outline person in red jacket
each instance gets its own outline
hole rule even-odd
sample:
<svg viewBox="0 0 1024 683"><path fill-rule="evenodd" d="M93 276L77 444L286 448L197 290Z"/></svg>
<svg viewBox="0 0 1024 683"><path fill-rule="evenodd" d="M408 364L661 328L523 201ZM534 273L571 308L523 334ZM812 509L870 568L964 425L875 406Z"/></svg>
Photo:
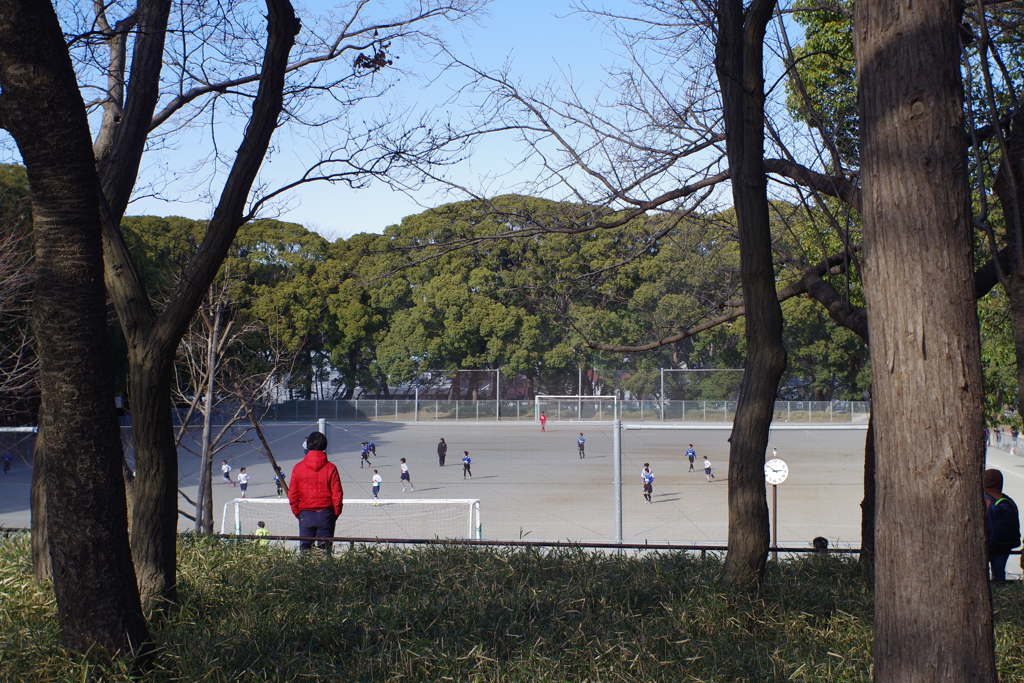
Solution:
<svg viewBox="0 0 1024 683"><path fill-rule="evenodd" d="M343 491L337 467L327 460L326 448L327 442L326 436L319 432L314 432L307 437L305 446L309 449L304 458L293 467L288 494L292 512L299 519L299 536L313 538L330 538L334 536L337 517L342 513L343 501ZM313 540L300 541L300 550L307 551L311 549ZM331 544L325 541L317 541L318 547L323 550L330 550Z"/></svg>

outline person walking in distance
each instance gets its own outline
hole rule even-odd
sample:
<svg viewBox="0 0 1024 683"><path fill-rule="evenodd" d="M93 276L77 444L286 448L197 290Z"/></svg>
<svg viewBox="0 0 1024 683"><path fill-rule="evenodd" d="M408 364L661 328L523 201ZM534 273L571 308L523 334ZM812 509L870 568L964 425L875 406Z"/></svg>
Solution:
<svg viewBox="0 0 1024 683"><path fill-rule="evenodd" d="M441 438L437 446L437 451L439 466L443 467L445 463L448 446L445 442L444 438Z"/></svg>
<svg viewBox="0 0 1024 683"><path fill-rule="evenodd" d="M330 538L334 536L337 518L342 512L344 494L337 467L326 458L327 437L319 432L314 432L307 437L306 444L309 449L302 460L293 467L288 494L291 509L299 522L299 535L308 539L299 542L300 551L309 551L313 544L312 538ZM329 551L331 547L330 541L316 541L321 550Z"/></svg>
<svg viewBox="0 0 1024 683"><path fill-rule="evenodd" d="M641 473L643 485L643 494L647 504L652 503L652 499L654 475L650 469L649 463L644 463L644 468Z"/></svg>
<svg viewBox="0 0 1024 683"><path fill-rule="evenodd" d="M581 459L585 458L585 439L583 433L579 433L579 436L577 440L579 458Z"/></svg>
<svg viewBox="0 0 1024 683"><path fill-rule="evenodd" d="M242 467L238 476L238 485L241 491L241 498L245 498L249 479L250 475L246 472L246 468Z"/></svg>
<svg viewBox="0 0 1024 683"><path fill-rule="evenodd" d="M546 431L546 428L545 428L547 420L545 412L541 412L539 419L540 424L541 426L541 430L542 432Z"/></svg>
<svg viewBox="0 0 1024 683"><path fill-rule="evenodd" d="M691 442L686 450L685 454L689 461L689 472L695 471L694 465L696 456L696 452Z"/></svg>
<svg viewBox="0 0 1024 683"><path fill-rule="evenodd" d="M405 492L407 483L412 491L416 491L412 484L407 463L405 458L400 458L400 478L402 485L402 491Z"/></svg>
<svg viewBox="0 0 1024 683"><path fill-rule="evenodd" d="M10 473L13 458L13 454L9 452L5 452L3 456L3 466L4 474L6 475Z"/></svg>
<svg viewBox="0 0 1024 683"><path fill-rule="evenodd" d="M374 506L379 505L379 493L382 482L382 478L379 474L377 469L373 470L373 475L371 479L373 500L375 501Z"/></svg>
<svg viewBox="0 0 1024 683"><path fill-rule="evenodd" d="M276 490L278 498L283 497L285 486L285 482L286 478L283 471L277 471L274 479L276 486Z"/></svg>
<svg viewBox="0 0 1024 683"><path fill-rule="evenodd" d="M468 477L468 478L472 478L471 467L471 463L472 461L469 455L468 451L464 451L464 454L462 459L463 465L463 475L464 479Z"/></svg>
<svg viewBox="0 0 1024 683"><path fill-rule="evenodd" d="M223 478L227 484L234 486L235 485L230 476L230 472L232 469L231 465L229 464L227 460L223 460L221 468Z"/></svg>
<svg viewBox="0 0 1024 683"><path fill-rule="evenodd" d="M711 464L706 455L703 458L703 466L707 481L710 483L714 476L712 472Z"/></svg>

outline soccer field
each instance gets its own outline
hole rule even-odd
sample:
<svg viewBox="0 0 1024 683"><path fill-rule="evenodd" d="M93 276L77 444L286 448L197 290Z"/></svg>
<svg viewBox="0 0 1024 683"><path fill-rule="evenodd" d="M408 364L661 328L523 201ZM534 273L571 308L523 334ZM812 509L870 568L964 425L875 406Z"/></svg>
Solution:
<svg viewBox="0 0 1024 683"><path fill-rule="evenodd" d="M371 469L378 469L384 480L381 499L447 498L480 499L483 539L606 541L614 540L613 430L610 422L549 422L544 433L534 423L478 423L433 421L413 423L352 422L328 423L329 458L338 465L347 498L370 498ZM622 431L623 533L625 541L724 544L727 537L728 438L731 425L701 425L682 430L626 430ZM806 546L814 536L824 536L834 544L858 546L865 429L773 429L770 444L790 466L790 478L779 487L779 543ZM243 465L251 475L248 497L276 497L271 467L250 445L238 444L224 453L234 467L233 476ZM316 424L268 422L263 428L278 460L287 472L301 456L302 439ZM238 491L215 476L215 509L218 530L223 507ZM182 487L189 492L198 484L197 458L182 456ZM640 473L646 461L655 475L653 504L644 503ZM359 445L364 439L377 443L377 455L370 468L359 468ZM399 480L399 460L407 458L416 492L402 492ZM439 466L435 447L442 436L449 446L445 468ZM461 458L466 449L472 458L472 479L463 477ZM693 473L684 452L690 442L699 454ZM705 454L712 464L714 480L708 483L701 467ZM576 441L581 430L586 438L586 458L579 459ZM271 533L297 533L289 527Z"/></svg>
<svg viewBox="0 0 1024 683"><path fill-rule="evenodd" d="M382 499L480 499L483 539L609 541L614 539L614 508L612 430L610 422L549 422L543 434L536 423L437 421L412 422L328 422L329 458L339 466L347 498L370 498L371 469L359 467L359 445L364 439L376 442L378 455L371 464L383 476ZM629 542L724 544L727 538L728 424L697 424L688 429L622 431L623 537ZM785 546L806 546L819 534L838 546L859 546L865 429L779 425L771 431L768 456L773 446L790 467L790 476L778 489L779 543ZM248 435L251 442L234 444L218 454L214 464L214 496L215 528L219 531L224 504L238 495L238 489L222 482L219 469L222 458L230 460L235 477L243 465L251 475L249 497L276 498L272 468L254 447L255 435ZM23 528L29 525L30 462L17 460L9 476L0 476L0 525ZM276 457L287 473L301 457L302 438L316 429L316 422L275 422L262 425ZM1024 457L989 447L988 466L1001 468L1005 475L1007 494L1024 501ZM194 498L198 480L198 457L183 451L179 459L180 488ZM640 472L647 461L655 474L653 504L644 503ZM399 460L407 458L416 492L401 492ZM438 467L435 444L443 436L449 445L446 467ZM472 458L473 479L462 478L461 454L468 449ZM690 442L699 454L694 472L689 472L684 452ZM699 465L704 454L710 459L716 479L708 483ZM297 534L297 523L286 517L285 528L270 530L276 534ZM578 458L576 440L582 430L586 439L586 459ZM180 516L179 529L188 531L193 523ZM178 499L182 509L192 513L182 497Z"/></svg>

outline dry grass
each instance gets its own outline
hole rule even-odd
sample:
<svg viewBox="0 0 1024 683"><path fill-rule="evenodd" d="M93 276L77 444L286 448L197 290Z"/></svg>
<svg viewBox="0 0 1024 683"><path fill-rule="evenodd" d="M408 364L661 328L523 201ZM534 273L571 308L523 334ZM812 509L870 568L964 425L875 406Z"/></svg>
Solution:
<svg viewBox="0 0 1024 683"><path fill-rule="evenodd" d="M348 682L533 681L870 681L872 597L858 565L838 557L817 557L771 566L763 589L756 598L732 593L718 585L719 560L674 553L630 557L573 551L497 550L457 547L406 549L363 547L331 557L299 557L280 548L183 539L180 546L180 604L155 632L159 650L154 670L132 676L122 665L102 666L59 648L51 591L32 584L27 538L0 540L0 681L344 681ZM1015 582L996 589L998 655L1002 681L1024 681L1024 585Z"/></svg>

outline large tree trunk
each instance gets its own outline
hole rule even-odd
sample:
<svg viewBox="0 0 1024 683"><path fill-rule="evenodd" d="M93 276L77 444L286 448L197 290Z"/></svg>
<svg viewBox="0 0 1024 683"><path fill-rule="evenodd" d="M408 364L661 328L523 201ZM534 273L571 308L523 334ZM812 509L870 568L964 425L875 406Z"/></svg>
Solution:
<svg viewBox="0 0 1024 683"><path fill-rule="evenodd" d="M741 274L746 322L747 358L730 444L728 501L729 511L728 552L725 565L725 580L738 587L762 580L770 541L769 522L763 466L779 381L787 363L782 340L782 313L776 291L763 152L764 122L763 40L765 27L775 7L774 0L755 0L744 13L742 0L719 1L716 65L723 107L727 152L740 246Z"/></svg>
<svg viewBox="0 0 1024 683"><path fill-rule="evenodd" d="M49 543L53 584L64 646L84 652L97 647L109 653L136 651L149 640L134 578L128 542L126 503L121 469L122 448L114 409L113 370L106 342L106 297L103 287L99 187L86 113L56 13L49 4L30 0L0 1L0 121L16 140L28 173L34 222L35 274L32 318L40 366L40 430L45 447L46 532Z"/></svg>
<svg viewBox="0 0 1024 683"><path fill-rule="evenodd" d="M959 32L961 4L950 0L861 0L856 7L855 32L861 130L865 290L869 310L876 446L880 466L876 474L877 517L876 530L874 680L910 683L918 681L996 681L992 619L983 524L982 473L984 460L982 382L971 256L970 200L963 135Z"/></svg>

